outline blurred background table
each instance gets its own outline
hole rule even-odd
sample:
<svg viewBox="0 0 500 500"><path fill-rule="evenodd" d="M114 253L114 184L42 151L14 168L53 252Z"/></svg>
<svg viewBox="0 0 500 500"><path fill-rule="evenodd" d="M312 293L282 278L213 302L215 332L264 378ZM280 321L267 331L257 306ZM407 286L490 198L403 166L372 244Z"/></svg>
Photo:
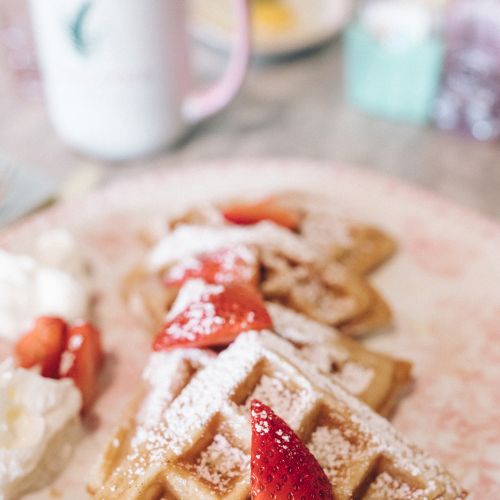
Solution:
<svg viewBox="0 0 500 500"><path fill-rule="evenodd" d="M343 94L343 79L340 41L336 40L319 50L307 56L272 63L254 62L244 87L236 101L222 114L201 126L168 152L150 159L122 164L108 164L83 157L68 150L53 133L41 102L27 100L18 95L7 74L0 69L0 158L46 172L62 182L68 179L76 169L93 166L102 168L104 182L149 169L222 157L306 157L377 170L423 186L492 217L500 217L500 144L479 143L468 138L441 132L432 128L387 121L361 113L347 103ZM215 77L224 66L225 56L198 46L196 62L203 76L208 79Z"/></svg>

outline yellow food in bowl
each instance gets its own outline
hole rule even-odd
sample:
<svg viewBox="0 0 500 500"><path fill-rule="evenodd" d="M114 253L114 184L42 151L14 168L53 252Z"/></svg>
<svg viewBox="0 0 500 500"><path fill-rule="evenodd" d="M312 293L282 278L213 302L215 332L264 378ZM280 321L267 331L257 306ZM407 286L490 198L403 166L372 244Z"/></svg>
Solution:
<svg viewBox="0 0 500 500"><path fill-rule="evenodd" d="M285 31L293 25L295 20L294 14L290 8L281 2L274 0L254 0L252 7L253 21L255 28L276 31Z"/></svg>

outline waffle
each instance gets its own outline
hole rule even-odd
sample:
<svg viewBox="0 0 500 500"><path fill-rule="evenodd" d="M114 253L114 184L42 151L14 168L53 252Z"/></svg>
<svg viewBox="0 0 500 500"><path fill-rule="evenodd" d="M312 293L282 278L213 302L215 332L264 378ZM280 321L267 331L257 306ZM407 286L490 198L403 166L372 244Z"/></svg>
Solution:
<svg viewBox="0 0 500 500"><path fill-rule="evenodd" d="M271 317L274 332L293 344L302 354L307 359L325 374L378 412L386 416L390 414L411 381L411 363L369 350L357 342L343 336L333 328L323 325L279 304L268 302L266 308ZM191 280L182 287L167 316L173 318L201 296L207 287L202 280Z"/></svg>
<svg viewBox="0 0 500 500"><path fill-rule="evenodd" d="M258 246L261 271L260 288L266 299L276 301L295 309L321 322L336 327L348 336L357 337L388 326L392 320L391 310L379 292L370 284L367 275L377 268L394 253L395 243L387 234L373 226L356 222L334 212L314 197L303 193L288 193L271 197L274 202L297 214L299 223L295 232L268 222L244 227L226 224L219 207L212 205L196 207L172 217L167 222L168 233L154 248L140 273L133 272L127 287L133 300L145 309L156 309L166 301L161 292L154 297L146 293L138 293L131 284L135 278L135 288L145 288L151 291L150 275L158 276L185 258L235 244L250 244ZM137 279L142 274L143 282Z"/></svg>
<svg viewBox="0 0 500 500"><path fill-rule="evenodd" d="M370 269L380 264L382 254L374 240L359 238L358 244L350 247L344 245L340 254L330 248L340 248L338 241L344 241L338 235L336 247L330 240L327 247L314 243L320 238L308 237L315 232L308 229L307 216L303 219L306 237L268 222L262 222L250 227L229 226L218 222L212 206L211 210L206 209L206 225L199 225L204 220L199 212L192 211L171 220L172 230L155 245L146 262L130 273L124 286L126 299L136 312L137 317L152 317L156 327L162 320L162 314L175 294L175 290L168 290L162 283L162 276L170 267L202 253L233 245L250 245L257 249L261 269L260 288L266 299L276 301L295 309L319 321L338 328L349 336L359 336L388 325L392 318L390 309L380 294L370 284L365 275L348 267L346 261L352 267ZM377 231L367 227L362 230L362 234L371 234ZM185 224L196 221L197 225ZM368 264L368 255L373 257Z"/></svg>
<svg viewBox="0 0 500 500"><path fill-rule="evenodd" d="M366 277L350 271L344 266L335 261L316 260L312 263L297 263L265 247L261 252L261 263L263 271L260 286L263 295L268 299L277 301L321 322L338 328L349 336L356 337L386 326L392 321L392 314L388 305L378 291L370 285Z"/></svg>
<svg viewBox="0 0 500 500"><path fill-rule="evenodd" d="M319 253L343 265L352 272L360 274L369 274L387 260L395 252L396 244L392 238L375 226L358 222L337 213L331 207L331 203L324 203L318 197L305 193L292 192L282 194L277 196L277 201L286 206L292 210L299 211L302 215L298 231L301 237L317 249Z"/></svg>
<svg viewBox="0 0 500 500"><path fill-rule="evenodd" d="M408 387L411 377L411 363L371 350L356 342L341 335L335 330L310 319L278 304L267 303L266 307L272 319L274 331L294 345L301 353L307 359L324 374L353 394L377 412L385 416L389 416Z"/></svg>
<svg viewBox="0 0 500 500"><path fill-rule="evenodd" d="M149 390L112 438L104 453L98 473L90 489L96 499L245 499L249 497L250 481L250 442L249 401L255 398L272 407L292 428L307 445L328 476L336 499L460 499L466 495L448 472L434 460L400 438L390 424L313 367L292 344L268 331L241 334L233 344L214 359L206 360L205 368L197 369L196 356L186 357L186 350L163 355L162 367L168 366L175 377L162 379L164 391Z"/></svg>

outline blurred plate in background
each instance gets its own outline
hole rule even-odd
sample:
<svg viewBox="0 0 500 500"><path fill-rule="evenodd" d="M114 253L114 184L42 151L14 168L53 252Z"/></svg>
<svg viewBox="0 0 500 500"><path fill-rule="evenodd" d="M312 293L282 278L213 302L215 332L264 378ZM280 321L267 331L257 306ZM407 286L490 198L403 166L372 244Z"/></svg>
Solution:
<svg viewBox="0 0 500 500"><path fill-rule="evenodd" d="M277 57L290 55L311 49L324 43L339 33L349 19L352 11L353 0L250 0L253 12L253 55L260 57ZM191 5L192 30L196 38L207 45L222 51L228 51L230 46L233 26L231 0L192 0Z"/></svg>

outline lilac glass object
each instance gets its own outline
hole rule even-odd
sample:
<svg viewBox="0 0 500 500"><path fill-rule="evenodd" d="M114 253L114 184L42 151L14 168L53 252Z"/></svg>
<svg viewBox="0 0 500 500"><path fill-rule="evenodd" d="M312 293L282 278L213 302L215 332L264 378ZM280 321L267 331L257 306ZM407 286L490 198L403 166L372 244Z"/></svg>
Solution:
<svg viewBox="0 0 500 500"><path fill-rule="evenodd" d="M41 93L39 76L36 63L35 51L27 5L24 0L1 0L0 7L0 65L12 75L17 91L26 98L39 98Z"/></svg>
<svg viewBox="0 0 500 500"><path fill-rule="evenodd" d="M446 44L445 65L442 87L435 111L435 123L442 129L464 132L479 140L492 140L500 137L500 0L456 0L451 4L445 27Z"/></svg>

